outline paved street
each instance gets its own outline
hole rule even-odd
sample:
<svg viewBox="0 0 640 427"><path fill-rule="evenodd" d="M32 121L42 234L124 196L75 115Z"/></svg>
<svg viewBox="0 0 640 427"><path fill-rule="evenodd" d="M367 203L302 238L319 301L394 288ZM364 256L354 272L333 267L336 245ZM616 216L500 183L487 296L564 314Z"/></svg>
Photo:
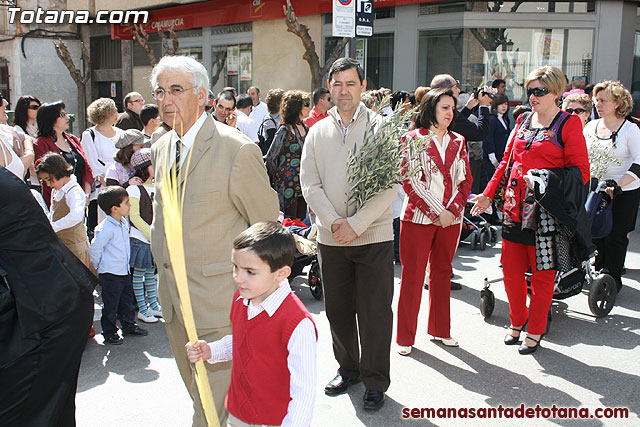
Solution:
<svg viewBox="0 0 640 427"><path fill-rule="evenodd" d="M364 390L362 384L352 387L347 394L333 398L323 395L322 388L335 374L337 366L333 358L329 328L322 302L313 298L301 277L292 282L295 292L313 315L319 332L318 351L318 390L313 426L480 425L621 425L639 425L640 403L640 315L640 231L632 234L630 250L626 260L627 272L623 279L625 285L612 312L606 318L596 319L589 310L586 290L581 294L562 301L554 301L551 331L542 342L542 348L530 356L519 356L516 346L508 347L501 344L508 325L508 307L502 282L495 284L496 306L493 316L485 321L478 310L483 277L499 278L499 244L484 251L472 251L467 243L461 244L454 264L456 279L464 285L463 290L452 292L451 312L452 334L460 343L460 348L448 348L430 340L426 333L427 291L423 293L416 346L409 358L398 355L392 346L391 361L392 382L383 408L373 414L361 409ZM79 426L189 426L192 413L191 403L173 360L163 324L146 325L150 332L148 337L127 337L123 346L104 346L100 334L88 343L83 359L77 395L77 420ZM517 407L521 404L530 407L540 406L577 407L589 408L592 412L601 407L628 407L631 419L615 420L523 420L495 419L491 420L439 418L411 421L402 419L402 408L478 408ZM396 267L395 309L399 292L400 269ZM100 331L99 320L95 322L96 331Z"/></svg>

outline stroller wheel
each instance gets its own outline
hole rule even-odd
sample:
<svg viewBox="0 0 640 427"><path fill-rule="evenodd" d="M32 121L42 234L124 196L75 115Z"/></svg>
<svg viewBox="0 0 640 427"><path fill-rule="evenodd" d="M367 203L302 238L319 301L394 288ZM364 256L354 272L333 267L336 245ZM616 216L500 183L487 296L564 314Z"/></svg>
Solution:
<svg viewBox="0 0 640 427"><path fill-rule="evenodd" d="M480 311L484 318L487 319L492 315L495 305L495 297L492 291L487 288L483 288L480 293L481 297Z"/></svg>
<svg viewBox="0 0 640 427"><path fill-rule="evenodd" d="M308 275L308 283L312 296L317 300L321 300L323 296L322 280L321 277L319 263L315 260L311 265Z"/></svg>
<svg viewBox="0 0 640 427"><path fill-rule="evenodd" d="M483 251L487 248L486 247L488 241L487 236L488 230L487 232L486 229L479 232L479 248L482 252Z"/></svg>
<svg viewBox="0 0 640 427"><path fill-rule="evenodd" d="M588 301L591 312L597 317L603 317L609 314L614 305L617 294L617 285L614 279L609 274L602 274L593 281L590 288Z"/></svg>
<svg viewBox="0 0 640 427"><path fill-rule="evenodd" d="M493 243L497 242L498 232L497 227L493 226L491 226L489 227L490 235L490 242Z"/></svg>
<svg viewBox="0 0 640 427"><path fill-rule="evenodd" d="M471 248L472 250L476 250L478 248L479 242L479 234L478 230L474 230L471 234L470 241L471 239Z"/></svg>

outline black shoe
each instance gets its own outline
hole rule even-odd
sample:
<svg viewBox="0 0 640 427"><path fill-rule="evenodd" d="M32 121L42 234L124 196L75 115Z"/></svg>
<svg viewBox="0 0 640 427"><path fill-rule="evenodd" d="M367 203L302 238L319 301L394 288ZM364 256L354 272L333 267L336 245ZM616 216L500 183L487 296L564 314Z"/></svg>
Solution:
<svg viewBox="0 0 640 427"><path fill-rule="evenodd" d="M113 335L104 336L104 342L110 344L115 345L119 345L123 343L123 339L117 334L111 334Z"/></svg>
<svg viewBox="0 0 640 427"><path fill-rule="evenodd" d="M137 325L127 331L124 331L123 334L124 335L145 336L149 335L148 334L148 331L139 327Z"/></svg>
<svg viewBox="0 0 640 427"><path fill-rule="evenodd" d="M384 401L385 393L381 391L366 389L363 399L364 403L364 409L369 410L374 410L378 409L383 405Z"/></svg>
<svg viewBox="0 0 640 427"><path fill-rule="evenodd" d="M513 331L517 331L518 335L517 336L513 336L508 333L505 335L504 342L505 345L514 345L518 343L520 339L520 334L524 326L520 328L510 327L509 329Z"/></svg>
<svg viewBox="0 0 640 427"><path fill-rule="evenodd" d="M324 390L327 396L336 396L345 393L351 385L359 383L361 379L352 379L343 377L339 374L328 383Z"/></svg>
<svg viewBox="0 0 640 427"><path fill-rule="evenodd" d="M462 289L462 285L456 282L451 281L451 285L450 286L451 290L460 290Z"/></svg>
<svg viewBox="0 0 640 427"><path fill-rule="evenodd" d="M525 344L523 340L523 342L520 346L518 350L518 352L522 355L526 355L534 353L538 348L539 347L539 343L542 338L542 335L540 338L536 340L536 339L530 337L526 337L530 340L536 342L535 346L530 347Z"/></svg>

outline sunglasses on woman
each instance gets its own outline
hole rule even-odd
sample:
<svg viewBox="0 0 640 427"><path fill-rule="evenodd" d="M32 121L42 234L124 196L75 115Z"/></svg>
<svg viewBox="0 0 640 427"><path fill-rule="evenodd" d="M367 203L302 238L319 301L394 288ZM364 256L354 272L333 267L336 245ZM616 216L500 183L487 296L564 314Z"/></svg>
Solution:
<svg viewBox="0 0 640 427"><path fill-rule="evenodd" d="M547 95L549 92L548 88L544 87L537 87L533 88L527 88L527 96L530 97L531 95L535 95L537 97L541 97Z"/></svg>
<svg viewBox="0 0 640 427"><path fill-rule="evenodd" d="M571 108L567 108L564 110L570 114L581 114L586 112L586 110L582 108L574 108L576 109Z"/></svg>
<svg viewBox="0 0 640 427"><path fill-rule="evenodd" d="M38 110L40 107L40 105L34 104L32 105L30 105L26 108L33 110Z"/></svg>

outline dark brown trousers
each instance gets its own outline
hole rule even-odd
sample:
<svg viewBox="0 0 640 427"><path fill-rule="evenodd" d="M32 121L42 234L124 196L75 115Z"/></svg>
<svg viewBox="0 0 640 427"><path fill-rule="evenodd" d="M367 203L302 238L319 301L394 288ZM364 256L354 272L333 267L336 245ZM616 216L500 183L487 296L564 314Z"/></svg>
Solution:
<svg viewBox="0 0 640 427"><path fill-rule="evenodd" d="M319 244L319 257L323 282L326 314L329 321L332 335L334 355L339 365L339 372L343 377L352 378L361 377L367 389L386 391L390 383L390 350L393 320L392 305L394 285L393 254L393 241L350 247L330 246Z"/></svg>

